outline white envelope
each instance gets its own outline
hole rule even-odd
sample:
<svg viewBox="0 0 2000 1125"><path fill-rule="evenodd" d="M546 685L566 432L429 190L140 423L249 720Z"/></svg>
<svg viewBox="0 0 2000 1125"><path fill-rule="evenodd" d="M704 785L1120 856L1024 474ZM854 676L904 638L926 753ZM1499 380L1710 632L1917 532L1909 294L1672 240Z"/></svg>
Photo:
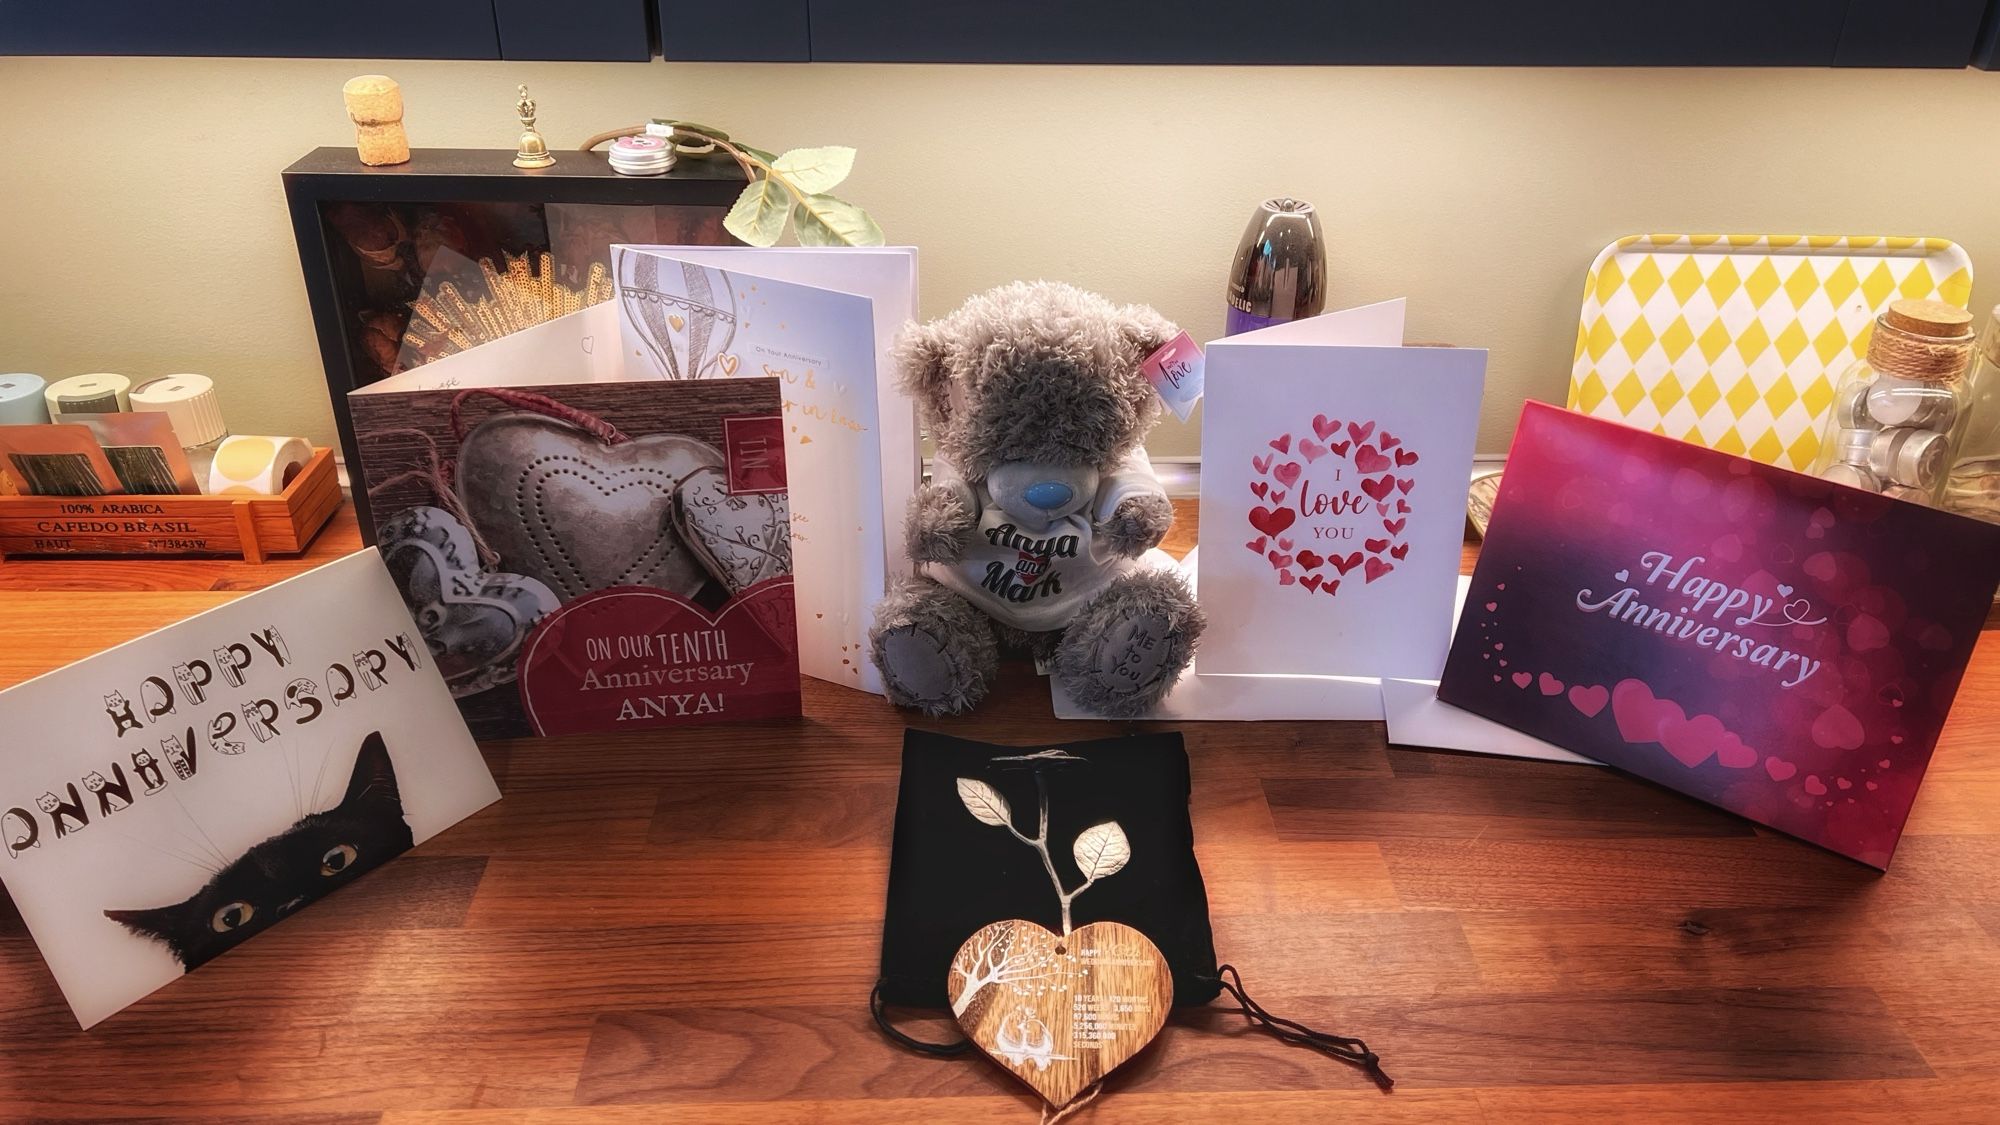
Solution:
<svg viewBox="0 0 2000 1125"><path fill-rule="evenodd" d="M910 568L901 546L901 523L920 476L916 403L898 388L888 353L896 335L916 314L916 256L913 248L788 248L619 246L611 247L619 297L361 388L355 395L449 388L694 378L773 376L783 378L801 670L808 675L881 695L881 677L867 656L867 633L889 582Z"/></svg>
<svg viewBox="0 0 2000 1125"><path fill-rule="evenodd" d="M1404 301L1398 300L1292 322L1214 342L1207 346L1200 531L1203 559L1200 599L1211 623L1199 657L1202 674L1417 677L1437 674L1447 648L1453 619L1451 608L1486 359L1483 349L1402 346Z"/></svg>

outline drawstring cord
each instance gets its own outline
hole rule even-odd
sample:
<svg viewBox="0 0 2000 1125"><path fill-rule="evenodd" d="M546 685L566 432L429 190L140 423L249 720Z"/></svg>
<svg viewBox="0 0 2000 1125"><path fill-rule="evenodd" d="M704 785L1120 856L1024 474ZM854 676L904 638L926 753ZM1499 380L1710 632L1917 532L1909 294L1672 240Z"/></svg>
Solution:
<svg viewBox="0 0 2000 1125"><path fill-rule="evenodd" d="M1242 986L1239 973L1232 965L1224 964L1218 968L1216 978L1224 991L1228 992L1240 1005L1239 1011L1256 1027L1289 1044L1307 1047L1360 1068L1386 1093L1392 1090L1394 1082L1381 1068L1379 1057L1360 1039L1332 1035L1314 1030L1294 1021L1272 1015L1249 996Z"/></svg>
<svg viewBox="0 0 2000 1125"><path fill-rule="evenodd" d="M954 1057L968 1051L973 1045L969 1039L962 1038L954 1043L932 1043L916 1039L893 1027L886 1016L886 1003L883 996L883 983L879 978L871 991L870 1010L874 1021L885 1036L907 1049L930 1056L943 1058Z"/></svg>

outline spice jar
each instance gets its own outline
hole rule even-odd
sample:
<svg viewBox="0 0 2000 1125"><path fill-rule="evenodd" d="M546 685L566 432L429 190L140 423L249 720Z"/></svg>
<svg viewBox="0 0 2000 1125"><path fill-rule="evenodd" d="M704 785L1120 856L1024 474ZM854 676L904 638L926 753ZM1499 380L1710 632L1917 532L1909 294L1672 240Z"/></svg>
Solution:
<svg viewBox="0 0 2000 1125"><path fill-rule="evenodd" d="M1942 505L1949 510L2000 524L2000 306L1995 306L1977 349L1970 381L1971 392L1964 432L1950 470Z"/></svg>
<svg viewBox="0 0 2000 1125"><path fill-rule="evenodd" d="M1938 504L1973 412L1974 382L1966 377L1975 346L1970 313L1939 301L1897 300L1877 319L1866 355L1843 372L1835 388L1834 406L1813 472L1826 479L1921 504ZM1993 380L1993 427L2000 431L2000 376ZM1992 438L1995 473L2000 474L2000 433ZM2000 521L2000 493L1993 497L1996 521Z"/></svg>

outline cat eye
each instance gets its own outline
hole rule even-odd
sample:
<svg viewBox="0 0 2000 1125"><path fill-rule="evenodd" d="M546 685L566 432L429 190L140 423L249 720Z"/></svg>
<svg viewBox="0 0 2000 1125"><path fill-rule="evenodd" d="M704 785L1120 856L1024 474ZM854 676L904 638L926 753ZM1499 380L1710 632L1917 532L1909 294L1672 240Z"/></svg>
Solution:
<svg viewBox="0 0 2000 1125"><path fill-rule="evenodd" d="M215 932L224 933L237 929L248 923L254 915L255 909L250 903L238 901L226 905L218 909L212 917L211 926Z"/></svg>
<svg viewBox="0 0 2000 1125"><path fill-rule="evenodd" d="M357 858L357 849L350 845L340 844L328 850L322 857L321 874L325 876L333 876L347 869Z"/></svg>

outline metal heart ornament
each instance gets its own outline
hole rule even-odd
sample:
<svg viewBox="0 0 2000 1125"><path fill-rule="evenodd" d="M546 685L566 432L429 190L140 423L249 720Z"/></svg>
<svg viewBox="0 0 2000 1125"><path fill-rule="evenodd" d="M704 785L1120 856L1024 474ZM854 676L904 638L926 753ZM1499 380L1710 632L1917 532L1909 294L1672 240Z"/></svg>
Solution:
<svg viewBox="0 0 2000 1125"><path fill-rule="evenodd" d="M378 530L379 549L434 660L455 698L473 695L516 678L515 658L526 635L535 624L559 606L554 593L532 577L483 569L469 531L447 511L422 505L399 513Z"/></svg>
<svg viewBox="0 0 2000 1125"><path fill-rule="evenodd" d="M1030 921L1015 919L985 925L960 947L952 962L947 989L955 1017L970 1041L1059 1109L1145 1047L1160 1031L1173 1002L1172 972L1157 948L1138 930L1114 921L1082 925L1064 937Z"/></svg>
<svg viewBox="0 0 2000 1125"><path fill-rule="evenodd" d="M675 499L675 523L686 543L699 555L708 570L734 595L758 582L792 572L792 545L787 494L730 493L727 475L720 467L699 469L680 482Z"/></svg>
<svg viewBox="0 0 2000 1125"><path fill-rule="evenodd" d="M722 453L706 443L680 435L658 434L611 444L565 422L534 413L501 413L480 422L465 438L459 450L456 488L480 537L513 569L545 584L566 601L592 591L623 585L652 586L693 598L709 577L700 560L683 540L674 523L674 494L681 481L700 469L724 465Z"/></svg>

